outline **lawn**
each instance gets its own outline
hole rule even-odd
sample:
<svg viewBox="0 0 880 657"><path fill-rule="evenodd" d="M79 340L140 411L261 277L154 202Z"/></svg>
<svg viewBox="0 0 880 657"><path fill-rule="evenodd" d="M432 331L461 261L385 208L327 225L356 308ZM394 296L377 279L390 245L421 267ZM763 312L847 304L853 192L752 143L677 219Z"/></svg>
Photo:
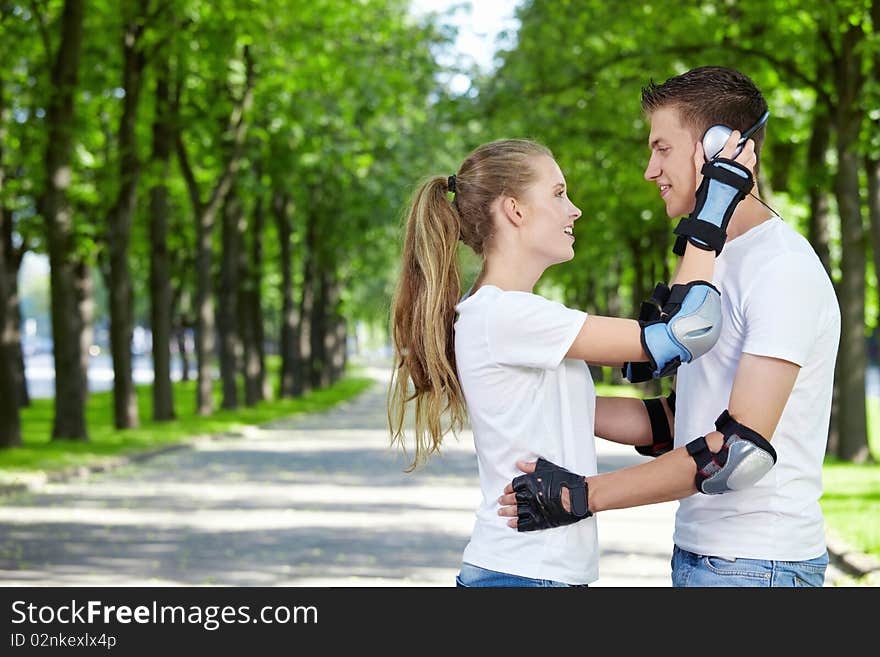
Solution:
<svg viewBox="0 0 880 657"><path fill-rule="evenodd" d="M210 416L203 417L195 413L196 381L174 383L176 420L165 422L151 421L152 403L150 386L136 387L141 427L120 431L114 427L112 391L91 394L87 403L86 418L89 441L50 441L54 412L52 399L33 400L31 406L21 410L23 446L0 450L0 482L14 481L23 473L55 470L94 463L102 458L141 452L181 442L197 436L236 431L246 425L256 425L278 418L326 409L355 396L373 384L373 380L358 375L358 370L351 370L348 376L327 389L316 390L296 399L277 399L234 410L218 410ZM215 408L219 408L222 395L218 380L214 387Z"/></svg>
<svg viewBox="0 0 880 657"><path fill-rule="evenodd" d="M858 465L827 459L823 469L824 494L821 500L822 509L828 526L832 528L847 542L863 551L880 558L880 462L880 399L868 398L868 425L869 445L875 463Z"/></svg>

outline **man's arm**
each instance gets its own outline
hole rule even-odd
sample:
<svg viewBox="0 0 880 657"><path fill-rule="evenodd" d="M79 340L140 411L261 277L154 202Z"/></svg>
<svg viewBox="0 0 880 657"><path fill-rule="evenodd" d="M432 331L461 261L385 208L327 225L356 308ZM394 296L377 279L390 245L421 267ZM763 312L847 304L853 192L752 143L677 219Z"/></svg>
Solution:
<svg viewBox="0 0 880 657"><path fill-rule="evenodd" d="M696 492L695 477L697 470L695 462L685 447L679 447L649 462L611 472L585 478L588 492L587 504L591 513L613 509L625 508L680 499ZM798 365L780 359L744 354L737 369L728 409L733 418L770 440L784 409L800 369ZM512 527L517 527L517 499L512 487L509 483L499 501L502 505L498 515L511 517L507 524ZM724 443L721 432L713 431L705 436L710 450L717 453ZM534 472L534 463L518 462L520 469L527 473ZM562 489L562 503L566 510L570 510L567 489Z"/></svg>
<svg viewBox="0 0 880 657"><path fill-rule="evenodd" d="M781 359L744 353L737 367L728 410L732 416L770 440L780 419L800 371L800 365Z"/></svg>

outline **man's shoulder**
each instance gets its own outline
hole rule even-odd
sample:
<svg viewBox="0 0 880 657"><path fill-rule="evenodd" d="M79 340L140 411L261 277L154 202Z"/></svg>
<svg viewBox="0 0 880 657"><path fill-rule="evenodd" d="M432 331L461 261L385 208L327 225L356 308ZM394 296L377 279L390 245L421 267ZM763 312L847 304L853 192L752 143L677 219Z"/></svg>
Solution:
<svg viewBox="0 0 880 657"><path fill-rule="evenodd" d="M767 278L777 274L796 282L800 276L806 283L815 284L825 279L830 285L830 280L817 254L807 239L792 227L780 219L767 221L766 226L757 227L763 229L753 242L743 262L744 271L748 273L750 278Z"/></svg>

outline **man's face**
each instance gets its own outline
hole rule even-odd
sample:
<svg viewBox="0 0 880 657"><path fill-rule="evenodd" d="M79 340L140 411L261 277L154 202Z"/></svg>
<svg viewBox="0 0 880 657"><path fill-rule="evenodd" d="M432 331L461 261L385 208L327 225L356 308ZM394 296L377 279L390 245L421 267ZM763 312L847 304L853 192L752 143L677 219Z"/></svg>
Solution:
<svg viewBox="0 0 880 657"><path fill-rule="evenodd" d="M658 185L661 197L665 201L667 215L671 218L687 215L693 211L695 204L696 178L695 151L698 141L691 131L681 124L678 110L670 107L664 107L654 111L650 116L651 126L649 141L651 152L650 159L644 174L645 179Z"/></svg>

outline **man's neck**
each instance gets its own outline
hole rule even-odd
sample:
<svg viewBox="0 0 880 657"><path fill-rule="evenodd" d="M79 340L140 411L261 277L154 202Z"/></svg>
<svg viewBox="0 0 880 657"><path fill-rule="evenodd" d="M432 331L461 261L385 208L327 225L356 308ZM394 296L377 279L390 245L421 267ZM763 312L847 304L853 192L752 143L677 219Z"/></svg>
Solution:
<svg viewBox="0 0 880 657"><path fill-rule="evenodd" d="M727 227L727 240L729 241L744 234L753 228L763 223L775 215L759 201L755 198L751 196L746 196L736 209Z"/></svg>

